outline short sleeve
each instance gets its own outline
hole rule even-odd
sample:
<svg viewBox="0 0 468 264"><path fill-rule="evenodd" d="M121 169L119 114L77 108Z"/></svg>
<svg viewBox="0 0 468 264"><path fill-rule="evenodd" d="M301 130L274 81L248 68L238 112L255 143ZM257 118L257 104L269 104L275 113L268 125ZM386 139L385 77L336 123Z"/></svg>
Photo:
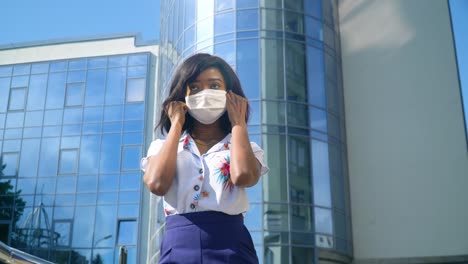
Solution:
<svg viewBox="0 0 468 264"><path fill-rule="evenodd" d="M264 161L264 152L255 142L251 142L251 146L254 154L256 158L259 162L261 164L261 168L260 175L261 176L267 173L268 173L269 169L265 164Z"/></svg>
<svg viewBox="0 0 468 264"><path fill-rule="evenodd" d="M140 164L140 166L141 170L145 171L147 166L148 161L148 157L156 155L160 150L164 142L164 140L158 139L151 143L149 148L148 149L147 156L142 158Z"/></svg>

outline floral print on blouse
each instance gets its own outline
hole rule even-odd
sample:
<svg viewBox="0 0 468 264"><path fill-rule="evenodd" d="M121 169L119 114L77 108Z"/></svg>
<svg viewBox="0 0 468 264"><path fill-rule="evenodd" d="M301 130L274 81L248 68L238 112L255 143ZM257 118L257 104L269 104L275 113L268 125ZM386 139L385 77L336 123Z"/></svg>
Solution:
<svg viewBox="0 0 468 264"><path fill-rule="evenodd" d="M215 173L218 175L217 182L223 185L223 189L232 192L233 186L230 175L230 156L228 155L224 157L223 157L221 161L219 163L219 168L215 169Z"/></svg>

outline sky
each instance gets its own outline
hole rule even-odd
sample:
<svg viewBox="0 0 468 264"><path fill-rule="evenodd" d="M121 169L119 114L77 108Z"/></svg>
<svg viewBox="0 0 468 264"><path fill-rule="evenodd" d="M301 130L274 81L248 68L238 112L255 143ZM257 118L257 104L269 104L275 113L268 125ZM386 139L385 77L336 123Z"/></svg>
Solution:
<svg viewBox="0 0 468 264"><path fill-rule="evenodd" d="M465 111L465 127L467 139L468 141L468 16L466 15L468 12L468 1L464 0L450 0L450 5L455 43L459 73L463 104Z"/></svg>
<svg viewBox="0 0 468 264"><path fill-rule="evenodd" d="M140 32L143 41L159 40L159 12L160 0L2 0L0 7L0 46L38 41L43 41L59 39L89 37L134 32Z"/></svg>

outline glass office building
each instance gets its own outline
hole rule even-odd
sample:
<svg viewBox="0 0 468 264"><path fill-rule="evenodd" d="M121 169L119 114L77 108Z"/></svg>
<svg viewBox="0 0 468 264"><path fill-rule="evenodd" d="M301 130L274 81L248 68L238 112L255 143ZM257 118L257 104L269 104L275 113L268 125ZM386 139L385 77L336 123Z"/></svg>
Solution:
<svg viewBox="0 0 468 264"><path fill-rule="evenodd" d="M167 95L170 78L177 66L190 55L199 52L215 54L225 59L237 72L250 103L252 114L248 127L250 139L263 147L270 171L257 186L248 189L250 209L245 218L245 222L252 235L261 263L316 263L320 256L327 254L331 260L333 256L350 257L352 252L344 118L337 5L336 1L274 0L206 0L200 1L164 0L161 4L161 17L159 101ZM159 241L164 227L161 199L153 196L150 230L151 237L149 254L154 261L158 256Z"/></svg>
<svg viewBox="0 0 468 264"><path fill-rule="evenodd" d="M18 249L57 263L117 263L119 246L125 245L129 252L128 263L136 263L139 250L137 236L141 222L142 192L141 173L138 165L145 146L145 135L149 85L150 53L135 53L124 55L93 57L0 66L0 170L0 232L1 240Z"/></svg>

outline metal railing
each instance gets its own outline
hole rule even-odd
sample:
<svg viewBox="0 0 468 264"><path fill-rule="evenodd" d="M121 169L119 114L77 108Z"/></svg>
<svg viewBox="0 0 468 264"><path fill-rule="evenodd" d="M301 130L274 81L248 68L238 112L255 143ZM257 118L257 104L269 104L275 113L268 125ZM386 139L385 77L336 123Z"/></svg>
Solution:
<svg viewBox="0 0 468 264"><path fill-rule="evenodd" d="M7 245L0 241L0 263L23 264L54 264L54 263L37 257L19 250L14 248L10 247Z"/></svg>

